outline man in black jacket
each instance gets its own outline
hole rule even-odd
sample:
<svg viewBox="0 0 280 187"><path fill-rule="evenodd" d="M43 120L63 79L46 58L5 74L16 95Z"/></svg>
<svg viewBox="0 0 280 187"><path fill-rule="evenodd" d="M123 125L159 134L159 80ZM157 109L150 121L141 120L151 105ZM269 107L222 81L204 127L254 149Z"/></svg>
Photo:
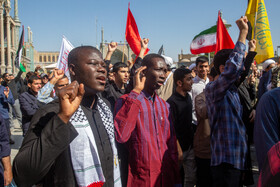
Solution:
<svg viewBox="0 0 280 187"><path fill-rule="evenodd" d="M184 186L194 186L196 178L196 169L194 152L193 147L193 143L194 131L192 123L192 101L190 96L188 92L192 90L192 86L193 82L192 77L191 70L183 68L180 68L175 71L173 76L176 87L176 91L172 95L167 101L169 103L176 135L178 140L177 145L179 148L179 157L181 152L183 153L183 157L184 179Z"/></svg>
<svg viewBox="0 0 280 187"><path fill-rule="evenodd" d="M31 121L30 128L14 161L13 170L15 181L19 186L31 186L35 184L41 183L45 186L87 186L91 184L105 184L102 186L121 186L118 164L118 159L114 142L114 134L113 117L107 102L98 97L96 94L103 91L106 83L106 65L103 60L100 53L96 48L89 46L82 46L74 49L69 53L68 60L69 67L72 83L57 92L58 99L46 105L37 111ZM87 160L96 163L87 167ZM80 156L82 159L75 160Z"/></svg>

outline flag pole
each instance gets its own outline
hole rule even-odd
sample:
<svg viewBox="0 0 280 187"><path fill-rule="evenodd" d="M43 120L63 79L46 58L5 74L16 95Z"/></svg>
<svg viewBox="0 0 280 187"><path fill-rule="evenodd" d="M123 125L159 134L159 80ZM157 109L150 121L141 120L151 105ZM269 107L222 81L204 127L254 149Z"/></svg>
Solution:
<svg viewBox="0 0 280 187"><path fill-rule="evenodd" d="M254 34L253 39L255 39L256 35L256 25L257 17L258 9L257 11L258 7L258 4L259 0L257 0L257 4L256 2L257 6L256 9L257 7L255 14L254 27Z"/></svg>
<svg viewBox="0 0 280 187"><path fill-rule="evenodd" d="M124 64L124 56L125 44L125 38L124 40L123 49L122 53L123 52L122 57L122 61Z"/></svg>

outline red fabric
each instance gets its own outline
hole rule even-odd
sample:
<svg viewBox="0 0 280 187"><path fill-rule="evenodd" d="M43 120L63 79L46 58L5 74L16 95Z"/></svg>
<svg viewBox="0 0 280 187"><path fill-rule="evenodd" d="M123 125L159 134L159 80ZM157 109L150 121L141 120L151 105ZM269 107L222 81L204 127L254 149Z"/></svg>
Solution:
<svg viewBox="0 0 280 187"><path fill-rule="evenodd" d="M137 25L133 16L130 10L130 8L128 8L128 12L127 19L126 29L125 36L128 43L130 47L136 56L138 56L140 52L141 48L141 38L139 34ZM149 50L148 48L145 52L145 54L147 54Z"/></svg>
<svg viewBox="0 0 280 187"><path fill-rule="evenodd" d="M223 49L233 49L235 46L225 26L220 16L220 10L219 12L217 26L216 44L216 46L215 54L219 51Z"/></svg>
<svg viewBox="0 0 280 187"><path fill-rule="evenodd" d="M86 187L102 187L104 184L104 182L95 182L91 184Z"/></svg>
<svg viewBox="0 0 280 187"><path fill-rule="evenodd" d="M179 183L180 179L178 168L178 158L176 140L174 129L170 118L169 105L163 100L156 95L153 103L152 98L143 92L139 94L133 91L129 94L123 95L117 102L115 107L116 113L114 124L115 126L115 134L116 140L120 143L126 143L129 153L129 157L128 161L129 165L128 178L127 187L133 187L137 186L146 187L171 187Z"/></svg>
<svg viewBox="0 0 280 187"><path fill-rule="evenodd" d="M195 54L208 53L215 51L216 45L211 45L213 46L206 46L195 50L193 49L190 50L192 54Z"/></svg>

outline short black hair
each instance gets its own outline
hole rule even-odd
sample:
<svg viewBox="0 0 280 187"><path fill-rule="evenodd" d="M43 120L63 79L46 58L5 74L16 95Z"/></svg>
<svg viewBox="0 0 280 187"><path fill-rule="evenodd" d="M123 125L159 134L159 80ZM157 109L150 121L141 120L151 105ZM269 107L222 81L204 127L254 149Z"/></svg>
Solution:
<svg viewBox="0 0 280 187"><path fill-rule="evenodd" d="M153 53L147 55L143 58L142 65L142 66L146 66L148 68L152 66L152 63L151 62L153 58L160 58L161 59L166 63L164 58L160 55Z"/></svg>
<svg viewBox="0 0 280 187"><path fill-rule="evenodd" d="M4 73L2 76L2 78L5 78L6 75L9 75L9 73Z"/></svg>
<svg viewBox="0 0 280 187"><path fill-rule="evenodd" d="M36 75L31 75L28 80L28 83L32 84L34 81L35 80L41 80L41 78L40 78Z"/></svg>
<svg viewBox="0 0 280 187"><path fill-rule="evenodd" d="M226 61L228 60L231 53L232 53L233 49L223 49L219 51L218 51L214 57L213 61L214 65L214 69L215 68L217 74L221 74L221 73L219 69L220 65L225 65Z"/></svg>
<svg viewBox="0 0 280 187"><path fill-rule="evenodd" d="M214 67L212 67L210 71L210 74L208 74L214 78L217 76L217 73Z"/></svg>
<svg viewBox="0 0 280 187"><path fill-rule="evenodd" d="M78 47L77 47L71 50L68 56L68 62L69 66L71 64L77 64L79 56L81 51L86 50L93 50L100 54L101 56L101 52L96 48L92 46L80 46Z"/></svg>
<svg viewBox="0 0 280 187"><path fill-rule="evenodd" d="M29 79L29 77L33 76L31 75L36 75L34 72L30 71L27 73L26 74L26 78Z"/></svg>
<svg viewBox="0 0 280 187"><path fill-rule="evenodd" d="M121 62L118 62L113 65L113 69L112 72L116 72L117 73L118 72L120 68L126 68L129 66L125 63Z"/></svg>
<svg viewBox="0 0 280 187"><path fill-rule="evenodd" d="M206 61L209 65L209 61L208 57L204 56L201 56L197 58L196 61L196 65L197 67L200 62L205 63Z"/></svg>
<svg viewBox="0 0 280 187"><path fill-rule="evenodd" d="M193 73L192 72L192 71L188 69L184 68L179 68L175 70L173 77L176 87L177 85L177 81L179 80L183 81L183 80L187 74Z"/></svg>

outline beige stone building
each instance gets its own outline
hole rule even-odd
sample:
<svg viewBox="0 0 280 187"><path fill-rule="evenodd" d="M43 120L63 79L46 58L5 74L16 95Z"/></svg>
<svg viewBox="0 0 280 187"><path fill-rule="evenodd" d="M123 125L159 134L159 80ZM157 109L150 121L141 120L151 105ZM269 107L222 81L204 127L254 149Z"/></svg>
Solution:
<svg viewBox="0 0 280 187"><path fill-rule="evenodd" d="M59 51L38 51L34 50L34 66L37 67L35 66L39 65L43 68L45 68L45 67L55 63L58 61L59 55Z"/></svg>
<svg viewBox="0 0 280 187"><path fill-rule="evenodd" d="M21 22L19 21L18 12L18 0L14 0L14 15L13 19L10 15L11 8L11 4L10 0L0 0L0 64L1 74L5 72L12 73L16 71L14 64L15 59L19 41L19 33Z"/></svg>

